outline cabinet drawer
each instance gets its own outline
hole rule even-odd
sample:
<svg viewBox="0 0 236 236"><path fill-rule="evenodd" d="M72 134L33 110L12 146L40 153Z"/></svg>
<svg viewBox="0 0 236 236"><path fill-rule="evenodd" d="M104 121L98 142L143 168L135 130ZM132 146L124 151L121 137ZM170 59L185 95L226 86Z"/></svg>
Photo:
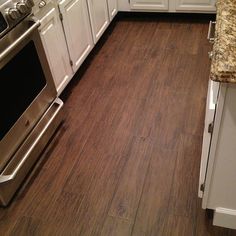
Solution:
<svg viewBox="0 0 236 236"><path fill-rule="evenodd" d="M194 12L192 11L201 12L215 12L216 10L215 4L216 0L181 0L175 0L176 7L176 11L189 11Z"/></svg>

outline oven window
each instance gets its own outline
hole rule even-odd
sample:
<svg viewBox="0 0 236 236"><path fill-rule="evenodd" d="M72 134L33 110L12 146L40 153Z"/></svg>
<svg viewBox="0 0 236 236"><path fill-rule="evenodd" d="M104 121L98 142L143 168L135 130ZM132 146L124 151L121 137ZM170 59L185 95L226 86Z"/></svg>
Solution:
<svg viewBox="0 0 236 236"><path fill-rule="evenodd" d="M7 64L0 70L0 105L1 109L0 116L0 140L2 139L15 123L46 85L46 80L33 41L31 41Z"/></svg>

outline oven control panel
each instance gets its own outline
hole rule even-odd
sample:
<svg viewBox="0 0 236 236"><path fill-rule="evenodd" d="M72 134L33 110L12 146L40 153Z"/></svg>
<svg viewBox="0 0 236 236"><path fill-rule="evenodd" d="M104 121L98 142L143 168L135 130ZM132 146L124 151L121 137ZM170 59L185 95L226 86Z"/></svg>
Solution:
<svg viewBox="0 0 236 236"><path fill-rule="evenodd" d="M11 7L7 9L6 10L6 15L9 20L13 21L21 19L21 18L30 13L34 4L33 0L22 0L18 2L17 2Z"/></svg>
<svg viewBox="0 0 236 236"><path fill-rule="evenodd" d="M8 0L3 2L5 3L1 5L0 6L0 36L1 36L11 29L25 17L30 14L34 5L34 1L32 0ZM1 0L0 2L1 4Z"/></svg>

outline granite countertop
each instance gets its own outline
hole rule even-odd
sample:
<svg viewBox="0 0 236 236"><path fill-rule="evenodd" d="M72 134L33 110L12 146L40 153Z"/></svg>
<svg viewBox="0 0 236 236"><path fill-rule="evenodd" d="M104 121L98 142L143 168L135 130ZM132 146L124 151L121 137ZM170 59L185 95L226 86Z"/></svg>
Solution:
<svg viewBox="0 0 236 236"><path fill-rule="evenodd" d="M217 7L216 28L215 33L215 42L213 48L213 52L212 63L211 67L210 78L215 81L236 83L236 0L218 0L216 5Z"/></svg>

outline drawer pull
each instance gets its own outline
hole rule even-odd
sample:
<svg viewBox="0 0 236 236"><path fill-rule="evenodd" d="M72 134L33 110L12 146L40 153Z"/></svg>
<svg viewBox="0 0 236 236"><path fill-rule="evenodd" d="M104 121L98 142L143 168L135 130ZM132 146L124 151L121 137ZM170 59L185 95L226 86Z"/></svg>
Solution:
<svg viewBox="0 0 236 236"><path fill-rule="evenodd" d="M207 39L208 39L210 43L214 43L215 39L215 36L214 35L216 22L214 21L210 21L209 26ZM214 31L213 29L214 26Z"/></svg>

